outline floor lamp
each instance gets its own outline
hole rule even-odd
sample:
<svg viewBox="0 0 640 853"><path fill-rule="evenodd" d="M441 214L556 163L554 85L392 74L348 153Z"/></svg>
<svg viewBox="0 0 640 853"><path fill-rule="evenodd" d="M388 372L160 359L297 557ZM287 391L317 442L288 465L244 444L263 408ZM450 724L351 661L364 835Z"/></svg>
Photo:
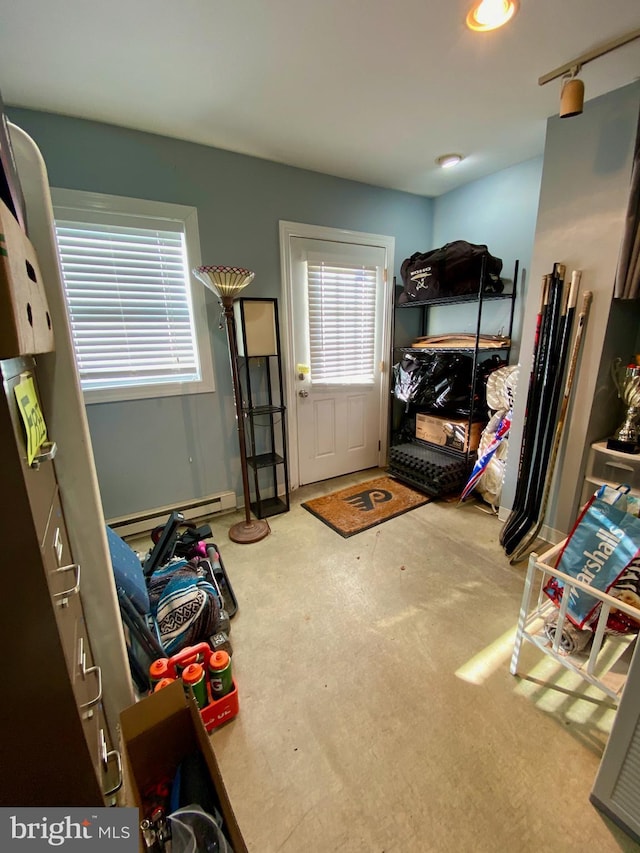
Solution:
<svg viewBox="0 0 640 853"><path fill-rule="evenodd" d="M243 410L237 360L237 342L233 306L234 298L253 280L255 273L245 269L225 266L200 266L193 270L194 275L209 289L216 293L225 316L232 374L239 444L244 499L245 521L234 524L229 530L229 538L236 543L247 544L259 541L270 533L270 527L266 521L251 518L249 485L247 464Z"/></svg>

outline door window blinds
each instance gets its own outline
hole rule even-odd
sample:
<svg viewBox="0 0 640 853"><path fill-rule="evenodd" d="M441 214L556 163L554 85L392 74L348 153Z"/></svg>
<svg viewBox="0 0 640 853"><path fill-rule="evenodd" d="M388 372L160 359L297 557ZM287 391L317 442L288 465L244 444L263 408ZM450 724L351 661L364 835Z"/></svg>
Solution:
<svg viewBox="0 0 640 853"><path fill-rule="evenodd" d="M193 319L184 234L179 230L93 224L56 220L56 230L73 340L83 390L117 388L171 382L193 382L200 380L200 368Z"/></svg>
<svg viewBox="0 0 640 853"><path fill-rule="evenodd" d="M374 383L375 361L375 324L377 273L377 267L336 265L309 262L307 269L311 384L370 384Z"/></svg>

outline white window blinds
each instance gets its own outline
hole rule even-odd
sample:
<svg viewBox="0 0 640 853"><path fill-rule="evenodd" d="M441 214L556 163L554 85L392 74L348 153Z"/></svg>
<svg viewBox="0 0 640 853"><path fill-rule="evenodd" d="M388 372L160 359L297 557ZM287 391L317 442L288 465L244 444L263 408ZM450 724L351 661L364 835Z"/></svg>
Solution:
<svg viewBox="0 0 640 853"><path fill-rule="evenodd" d="M308 262L307 269L308 303L311 382L315 384L373 384L375 371L375 326L377 271L376 266L336 265L322 262L316 263Z"/></svg>
<svg viewBox="0 0 640 853"><path fill-rule="evenodd" d="M83 390L119 388L170 382L191 382L200 380L200 368L192 314L191 297L184 234L179 231L56 220L56 229L74 346Z"/></svg>

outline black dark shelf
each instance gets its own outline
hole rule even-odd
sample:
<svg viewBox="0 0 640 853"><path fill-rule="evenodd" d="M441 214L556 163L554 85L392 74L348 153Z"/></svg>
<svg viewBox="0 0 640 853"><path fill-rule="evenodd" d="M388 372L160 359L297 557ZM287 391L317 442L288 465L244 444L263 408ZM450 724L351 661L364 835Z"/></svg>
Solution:
<svg viewBox="0 0 640 853"><path fill-rule="evenodd" d="M250 503L251 508L255 515L260 518L270 517L282 513L287 512L289 508L288 504L280 498L274 497L273 498L261 499L259 503L254 501Z"/></svg>
<svg viewBox="0 0 640 853"><path fill-rule="evenodd" d="M274 452L268 452L270 453L265 453L247 457L247 463L252 467L256 469L285 463L285 459L280 455Z"/></svg>
<svg viewBox="0 0 640 853"><path fill-rule="evenodd" d="M451 296L422 301L414 300L396 305L396 309L403 309L419 307L423 306L428 307L440 305L447 305L471 303L480 301L480 292L453 297ZM482 295L482 301L505 300L510 300L512 297L512 291L508 292L485 294Z"/></svg>
<svg viewBox="0 0 640 853"><path fill-rule="evenodd" d="M244 407L243 411L247 414L252 415L274 414L286 412L286 406L263 405L254 407L250 406Z"/></svg>
<svg viewBox="0 0 640 853"><path fill-rule="evenodd" d="M242 401L242 418L250 494L248 498L249 506L258 519L289 511L289 480L287 454L287 438L286 409L283 384L277 299L267 298L244 299L239 297L234 303L239 356L236 363Z"/></svg>
<svg viewBox="0 0 640 853"><path fill-rule="evenodd" d="M414 402L402 403L410 408L405 412L414 416L418 413L451 420L454 419L462 419L469 420L471 413L469 409L464 407L455 408L437 409L425 403ZM486 408L483 409L481 403L476 403L473 408L473 414L471 418L472 423L479 422L484 424L488 421Z"/></svg>
<svg viewBox="0 0 640 853"><path fill-rule="evenodd" d="M474 354L476 350L474 346L464 347L428 347L396 347L397 350L404 353L416 353L418 354L428 352L428 353L451 352L464 352ZM485 352L490 353L499 352L503 350L508 353L509 347L504 346L488 347L478 347L478 356Z"/></svg>
<svg viewBox="0 0 640 853"><path fill-rule="evenodd" d="M456 448L427 441L414 435L408 443L444 453L457 459L471 459L474 463L477 456L476 451L469 451L456 449Z"/></svg>
<svg viewBox="0 0 640 853"><path fill-rule="evenodd" d="M392 389L391 428L388 471L390 475L436 497L460 489L467 480L477 456L477 451L469 448L459 449L426 441L416 436L416 415L420 413L467 421L470 436L473 423L486 421L488 412L484 398L484 364L498 361L495 367L508 364L511 350L514 312L520 261L515 261L513 279L502 279L504 289L501 293L487 292L491 284L482 267L476 292L461 295L409 301L395 304L395 309L414 309L420 328L418 334L425 339L429 332L432 308L459 305L471 306L475 315L475 334L469 331L470 343L462 346L400 346L394 342L392 356L412 355L416 361L429 363L442 354L449 355L453 361L456 354L463 354L472 360L472 373L468 393L464 399L456 393L458 405L446 411L435 410L425 402L406 402L396 399ZM483 314L483 306L489 302L510 303L507 339L509 345L481 345L483 324L488 319L494 328L497 320ZM419 339L414 335L411 339L415 342Z"/></svg>

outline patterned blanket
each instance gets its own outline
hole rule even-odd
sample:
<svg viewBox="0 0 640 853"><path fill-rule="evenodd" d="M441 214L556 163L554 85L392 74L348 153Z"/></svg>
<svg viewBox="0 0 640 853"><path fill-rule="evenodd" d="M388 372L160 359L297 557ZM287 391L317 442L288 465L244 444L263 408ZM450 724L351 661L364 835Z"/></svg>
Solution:
<svg viewBox="0 0 640 853"><path fill-rule="evenodd" d="M219 611L220 607L216 590L203 576L196 563L183 560L175 560L154 572L150 579L148 589L152 613L157 623L162 643L167 653L172 656L186 646L209 640L210 636L216 632L219 621Z"/></svg>

